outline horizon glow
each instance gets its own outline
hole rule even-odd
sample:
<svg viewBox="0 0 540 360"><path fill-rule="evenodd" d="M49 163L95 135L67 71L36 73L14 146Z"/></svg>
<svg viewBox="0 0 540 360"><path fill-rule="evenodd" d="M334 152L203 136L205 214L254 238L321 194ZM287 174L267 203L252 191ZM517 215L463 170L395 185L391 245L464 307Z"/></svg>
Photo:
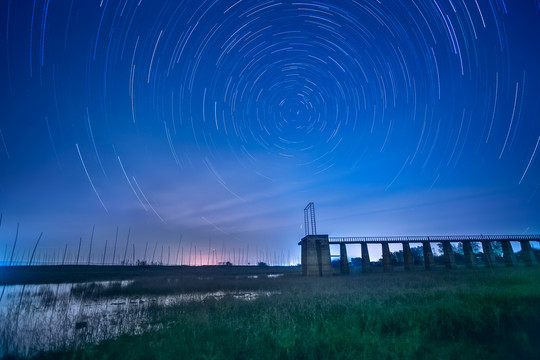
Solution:
<svg viewBox="0 0 540 360"><path fill-rule="evenodd" d="M93 260L98 264L107 244L110 252L118 231L117 261L127 252L138 260L149 259L152 251L172 253L176 263L186 264L194 247L198 265L241 258L245 262L296 263L300 257L298 242L303 235L303 209L309 201L315 202L318 232L338 236L493 234L540 234L540 7L536 0L346 1L122 1L118 0L65 2L7 0L0 5L0 57L2 114L0 125L0 263L9 256L17 228L20 224L15 258L27 259L40 233L44 233L37 251L38 258L60 258L66 248L73 259L82 237L81 254L88 254L93 230Z"/></svg>

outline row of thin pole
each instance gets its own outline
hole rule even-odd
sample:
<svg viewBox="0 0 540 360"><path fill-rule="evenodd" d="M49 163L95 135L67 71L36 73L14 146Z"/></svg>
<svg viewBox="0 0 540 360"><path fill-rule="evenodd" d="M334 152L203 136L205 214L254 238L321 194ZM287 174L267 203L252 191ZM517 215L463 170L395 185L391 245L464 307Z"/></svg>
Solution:
<svg viewBox="0 0 540 360"><path fill-rule="evenodd" d="M224 245L219 256L217 249L212 248L210 239L207 252L200 249L197 253L197 246L190 243L186 262L181 235L175 253L171 254L171 245L162 245L159 260L156 256L159 244L155 243L150 257L149 244L147 240L142 259L136 259L136 251L135 244L130 242L131 229L128 229L125 248L122 256L118 247L119 228L117 226L113 250L112 258L107 259L108 245L108 240L105 240L105 246L101 256L93 255L95 224L92 228L89 248L87 256L83 258L81 251L83 243L83 237L79 238L76 256L69 254L67 243L62 251L50 254L41 252L40 256L36 256L39 243L43 236L43 232L40 233L32 250L28 255L25 250L20 258L16 259L16 250L19 234L19 224L17 224L15 239L10 252L7 243L4 253L4 260L0 263L5 266L22 265L144 265L185 265L189 266L210 265L255 265L261 263L272 265L291 265L290 250L286 258L283 251L279 254L275 252L271 253L266 249L266 252L255 249L255 263L250 262L249 245L246 249L240 248L226 249ZM2 217L0 213L0 228L2 221ZM26 255L29 261L24 261Z"/></svg>

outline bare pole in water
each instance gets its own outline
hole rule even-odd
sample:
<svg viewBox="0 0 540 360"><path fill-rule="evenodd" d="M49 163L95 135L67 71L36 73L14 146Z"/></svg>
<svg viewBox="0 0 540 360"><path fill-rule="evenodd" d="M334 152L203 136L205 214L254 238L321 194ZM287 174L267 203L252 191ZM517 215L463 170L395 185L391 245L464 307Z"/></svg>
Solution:
<svg viewBox="0 0 540 360"><path fill-rule="evenodd" d="M95 227L95 223L93 226L90 242L90 245L88 259L88 265L90 265L91 259L91 255L93 239Z"/></svg>
<svg viewBox="0 0 540 360"><path fill-rule="evenodd" d="M163 244L161 248L160 264L161 265L163 265Z"/></svg>
<svg viewBox="0 0 540 360"><path fill-rule="evenodd" d="M222 262L224 262L225 252L225 244L223 240L222 244L222 248L220 262L224 263Z"/></svg>
<svg viewBox="0 0 540 360"><path fill-rule="evenodd" d="M10 257L9 266L11 266L13 259L15 249L18 237L19 229L19 223L17 223L17 226L16 235L13 247L12 252Z"/></svg>
<svg viewBox="0 0 540 360"><path fill-rule="evenodd" d="M117 227L115 240L115 244L113 254L112 263L114 266L115 258L116 251L118 236L118 232L119 230L117 225Z"/></svg>
<svg viewBox="0 0 540 360"><path fill-rule="evenodd" d="M135 265L135 246L136 245L132 244L133 248L133 265Z"/></svg>
<svg viewBox="0 0 540 360"><path fill-rule="evenodd" d="M152 261L152 266L154 263L155 254L156 252L158 243L156 241L155 247L153 252Z"/></svg>
<svg viewBox="0 0 540 360"><path fill-rule="evenodd" d="M143 262L147 261L146 260L146 257L148 245L148 241L147 240L144 253Z"/></svg>
<svg viewBox="0 0 540 360"><path fill-rule="evenodd" d="M108 240L106 239L105 247L102 261L102 266L104 265L106 256L107 244Z"/></svg>
<svg viewBox="0 0 540 360"><path fill-rule="evenodd" d="M34 257L38 244L43 234L43 232L41 232L38 238L32 253L31 257L29 261L28 266L30 266Z"/></svg>
<svg viewBox="0 0 540 360"><path fill-rule="evenodd" d="M207 261L207 265L210 265L210 260L211 244L211 239L210 237L209 242L208 254Z"/></svg>
<svg viewBox="0 0 540 360"><path fill-rule="evenodd" d="M79 258L81 246L82 241L82 237L80 237L79 245L78 250L76 261L76 265L78 265Z"/></svg>
<svg viewBox="0 0 540 360"><path fill-rule="evenodd" d="M123 260L122 265L125 265L126 261L127 252L129 243L130 233L130 229L129 227L128 232L126 246Z"/></svg>
<svg viewBox="0 0 540 360"><path fill-rule="evenodd" d="M175 265L178 265L178 257L180 250L182 238L182 235L180 235L180 237L178 247L176 258Z"/></svg>
<svg viewBox="0 0 540 360"><path fill-rule="evenodd" d="M62 261L62 264L60 265L64 265L65 260L67 251L67 245L66 243L64 253Z"/></svg>

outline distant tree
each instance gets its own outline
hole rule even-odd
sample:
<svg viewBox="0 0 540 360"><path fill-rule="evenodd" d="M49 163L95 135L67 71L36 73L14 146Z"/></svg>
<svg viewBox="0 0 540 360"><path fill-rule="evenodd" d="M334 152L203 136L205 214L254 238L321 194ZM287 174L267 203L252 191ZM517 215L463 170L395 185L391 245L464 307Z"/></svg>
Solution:
<svg viewBox="0 0 540 360"><path fill-rule="evenodd" d="M471 242L471 246L474 253L477 253L481 251L481 243L477 242Z"/></svg>
<svg viewBox="0 0 540 360"><path fill-rule="evenodd" d="M393 265L402 264L404 263L404 257L403 250L398 250L400 251L391 252L390 254L391 260Z"/></svg>
<svg viewBox="0 0 540 360"><path fill-rule="evenodd" d="M353 257L355 258L351 258L351 266L356 267L361 267L362 265L362 258L360 257Z"/></svg>
<svg viewBox="0 0 540 360"><path fill-rule="evenodd" d="M142 260L137 260L136 263L137 266L144 266L148 265L147 262L148 261Z"/></svg>
<svg viewBox="0 0 540 360"><path fill-rule="evenodd" d="M258 262L257 266L262 267L266 267L268 266L266 262Z"/></svg>
<svg viewBox="0 0 540 360"><path fill-rule="evenodd" d="M494 253L496 257L503 257L502 245L501 242L497 241L494 241L490 244L492 245L493 253Z"/></svg>
<svg viewBox="0 0 540 360"><path fill-rule="evenodd" d="M457 246L454 246L453 244L454 252L460 254L464 255L463 244L462 242L459 242ZM473 253L477 253L479 252L481 248L479 243L477 242L470 242Z"/></svg>
<svg viewBox="0 0 540 360"><path fill-rule="evenodd" d="M341 261L340 259L336 259L331 261L331 266L335 268L337 268L341 266Z"/></svg>
<svg viewBox="0 0 540 360"><path fill-rule="evenodd" d="M458 242L457 245L451 244L454 255L454 257L456 264L464 264L464 251L462 242ZM443 258L444 254L443 245L441 242L436 244L437 249L435 257L435 261L438 263L443 263ZM479 242L471 242L472 251L476 254L481 252L481 248ZM495 253L495 248L494 251Z"/></svg>
<svg viewBox="0 0 540 360"><path fill-rule="evenodd" d="M413 258L414 264L422 264L424 261L423 251L423 247L422 246L418 246L416 247L412 247L411 250L411 254Z"/></svg>
<svg viewBox="0 0 540 360"><path fill-rule="evenodd" d="M533 247L532 249L534 256L535 259L540 262L540 249L536 248Z"/></svg>
<svg viewBox="0 0 540 360"><path fill-rule="evenodd" d="M459 242L458 245L451 244L452 249L454 253L455 254L459 254L463 255L463 247L461 242ZM443 245L442 243L438 243L436 244L437 248L437 256L441 256L444 255Z"/></svg>

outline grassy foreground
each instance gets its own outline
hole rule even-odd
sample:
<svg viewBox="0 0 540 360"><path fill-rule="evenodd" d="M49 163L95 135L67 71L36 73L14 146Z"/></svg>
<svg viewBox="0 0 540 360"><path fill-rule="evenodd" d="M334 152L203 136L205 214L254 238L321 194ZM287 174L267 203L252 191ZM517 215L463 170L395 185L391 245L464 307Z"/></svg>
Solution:
<svg viewBox="0 0 540 360"><path fill-rule="evenodd" d="M95 345L69 351L41 354L38 358L92 359L384 359L540 359L540 267L534 268L461 270L405 273L386 273L311 279L296 277L277 279L280 294L260 297L252 301L239 300L229 297L219 300L211 299L198 303L193 302L161 311L158 322L164 325L161 329L138 336L124 336Z"/></svg>

